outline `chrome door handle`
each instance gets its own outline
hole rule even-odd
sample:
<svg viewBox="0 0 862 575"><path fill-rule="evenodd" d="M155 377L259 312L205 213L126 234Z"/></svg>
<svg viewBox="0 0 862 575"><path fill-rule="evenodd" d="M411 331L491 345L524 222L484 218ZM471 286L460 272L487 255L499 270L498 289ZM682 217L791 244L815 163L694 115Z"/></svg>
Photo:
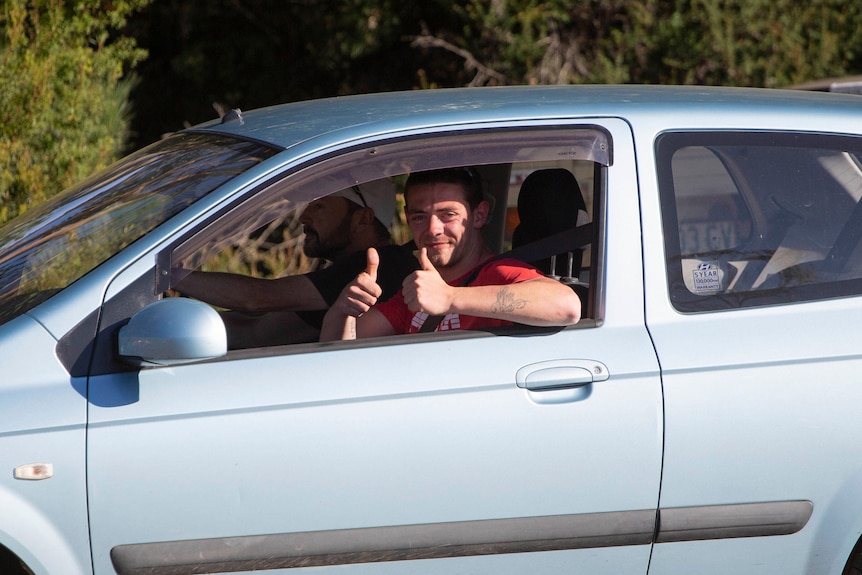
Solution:
<svg viewBox="0 0 862 575"><path fill-rule="evenodd" d="M520 387L532 391L544 391L585 387L593 382L607 380L609 376L607 367L600 362L589 360L554 360L523 366L516 374L516 384Z"/></svg>

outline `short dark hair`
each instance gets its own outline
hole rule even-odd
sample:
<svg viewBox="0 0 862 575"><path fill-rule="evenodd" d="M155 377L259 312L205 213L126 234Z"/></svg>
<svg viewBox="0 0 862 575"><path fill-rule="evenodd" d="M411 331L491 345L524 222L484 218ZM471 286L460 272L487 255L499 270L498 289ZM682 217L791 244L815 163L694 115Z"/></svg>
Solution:
<svg viewBox="0 0 862 575"><path fill-rule="evenodd" d="M481 178L474 168L468 167L455 167L411 173L406 181L404 189L405 200L411 187L415 185L440 183L455 184L461 185L464 190L467 202L471 210L475 210L484 199Z"/></svg>

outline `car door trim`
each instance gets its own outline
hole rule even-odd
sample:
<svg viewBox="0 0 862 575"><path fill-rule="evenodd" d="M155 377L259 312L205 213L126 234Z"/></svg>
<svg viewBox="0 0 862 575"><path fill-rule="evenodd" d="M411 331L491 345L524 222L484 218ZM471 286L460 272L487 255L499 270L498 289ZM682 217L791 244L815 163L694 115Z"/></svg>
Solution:
<svg viewBox="0 0 862 575"><path fill-rule="evenodd" d="M655 510L566 515L335 530L116 546L110 553L118 575L167 575L273 569L421 559L647 544L651 543L655 526Z"/></svg>
<svg viewBox="0 0 862 575"><path fill-rule="evenodd" d="M777 502L661 509L656 543L762 536L785 535L798 532L805 526L813 511L813 504L809 501L786 501Z"/></svg>
<svg viewBox="0 0 862 575"><path fill-rule="evenodd" d="M111 558L118 575L183 575L396 561L619 546L645 545L658 542L782 535L802 530L814 508L808 500L765 503L662 509L659 522L654 510L565 515L364 528L121 545L112 548Z"/></svg>

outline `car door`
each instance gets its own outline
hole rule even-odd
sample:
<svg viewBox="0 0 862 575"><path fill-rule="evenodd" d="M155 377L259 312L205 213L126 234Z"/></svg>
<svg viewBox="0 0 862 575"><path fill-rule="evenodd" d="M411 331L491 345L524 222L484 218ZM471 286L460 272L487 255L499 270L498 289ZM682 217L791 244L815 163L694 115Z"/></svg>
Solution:
<svg viewBox="0 0 862 575"><path fill-rule="evenodd" d="M647 246L650 294L647 306L650 329L662 363L666 413L666 440L659 531L651 562L650 573L842 574L860 535L860 479L859 361L860 268L859 233L862 143L858 137L825 134L826 126L819 122L813 133L745 130L703 130L663 134L658 140L658 179L666 246ZM645 227L658 223L649 206ZM666 263L651 258L664 252Z"/></svg>
<svg viewBox="0 0 862 575"><path fill-rule="evenodd" d="M631 133L622 121L589 119L613 141L613 164L600 168L592 288L597 294L591 317L568 329L504 335L480 332L402 336L323 344L312 343L229 353L221 360L102 374L90 379L88 476L95 573L186 573L321 568L347 573L560 573L581 572L646 573L653 536L662 453L662 401L657 361L644 325L638 203ZM153 281L149 271L139 282Z"/></svg>

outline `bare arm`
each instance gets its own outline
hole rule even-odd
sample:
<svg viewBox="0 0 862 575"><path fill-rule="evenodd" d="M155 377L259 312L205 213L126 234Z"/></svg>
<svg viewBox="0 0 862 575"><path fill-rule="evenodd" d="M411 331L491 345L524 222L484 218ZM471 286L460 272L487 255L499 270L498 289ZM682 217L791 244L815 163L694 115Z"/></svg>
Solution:
<svg viewBox="0 0 862 575"><path fill-rule="evenodd" d="M572 289L550 278L541 277L509 285L495 286L454 287L451 297L451 303L446 313L453 313L506 320L527 325L542 326L562 326L574 324L580 319L581 310L580 299Z"/></svg>
<svg viewBox="0 0 862 575"><path fill-rule="evenodd" d="M409 309L414 312L422 311L431 315L443 315L451 313L498 319L534 326L562 326L574 324L581 318L581 300L571 288L549 278L541 277L506 285L455 287L447 284L428 260L424 248L420 253L420 269L405 280L403 289L404 297Z"/></svg>
<svg viewBox="0 0 862 575"><path fill-rule="evenodd" d="M331 309L327 313L322 326L320 341L351 340L372 337L378 337L396 334L389 322L380 312L373 308L358 317L350 316Z"/></svg>
<svg viewBox="0 0 862 575"><path fill-rule="evenodd" d="M233 310L249 312L318 310L327 308L326 302L310 280L303 275L290 276L274 279L263 279L228 273L195 271L184 278L175 286L176 290L187 296L204 301L215 306Z"/></svg>

